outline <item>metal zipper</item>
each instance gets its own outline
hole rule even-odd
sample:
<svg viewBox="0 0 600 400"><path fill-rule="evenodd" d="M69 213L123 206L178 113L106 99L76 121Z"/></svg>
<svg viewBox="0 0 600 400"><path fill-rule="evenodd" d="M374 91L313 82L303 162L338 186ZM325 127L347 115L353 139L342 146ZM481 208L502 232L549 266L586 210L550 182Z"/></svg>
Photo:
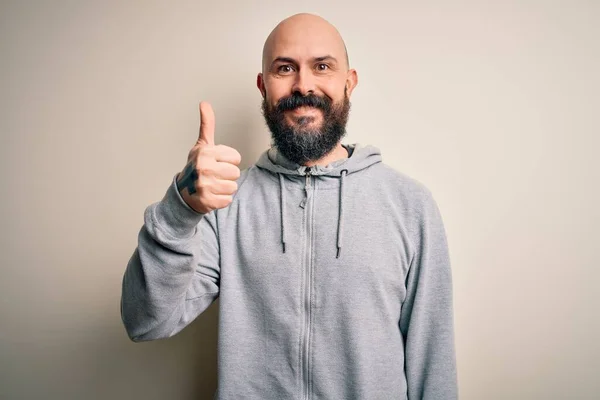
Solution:
<svg viewBox="0 0 600 400"><path fill-rule="evenodd" d="M305 195L300 204L300 207L304 209L306 206L309 196L309 191L311 187L311 177L310 179L311 173L311 169L307 167L305 174L306 178L305 183Z"/></svg>
<svg viewBox="0 0 600 400"><path fill-rule="evenodd" d="M309 400L310 394L309 376L310 372L309 357L311 313L312 309L311 299L312 295L312 289L311 285L312 277L312 229L311 222L312 218L311 193L313 193L312 188L311 168L306 168L306 174L304 206L308 206L306 209L306 237L307 243L305 279L305 295L304 299L305 315L303 338L303 352L302 356L303 386L304 386L303 395L303 400Z"/></svg>

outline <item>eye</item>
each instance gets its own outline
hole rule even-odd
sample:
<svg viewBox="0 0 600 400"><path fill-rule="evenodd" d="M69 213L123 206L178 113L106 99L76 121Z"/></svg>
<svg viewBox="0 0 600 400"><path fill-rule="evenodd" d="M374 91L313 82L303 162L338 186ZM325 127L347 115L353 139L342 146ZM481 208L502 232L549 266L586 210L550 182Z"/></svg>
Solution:
<svg viewBox="0 0 600 400"><path fill-rule="evenodd" d="M329 65L328 65L324 63L320 63L318 64L317 65L317 70L320 71L327 71L329 69Z"/></svg>
<svg viewBox="0 0 600 400"><path fill-rule="evenodd" d="M288 64L285 64L280 66L277 69L278 73L287 74L294 71L292 66Z"/></svg>

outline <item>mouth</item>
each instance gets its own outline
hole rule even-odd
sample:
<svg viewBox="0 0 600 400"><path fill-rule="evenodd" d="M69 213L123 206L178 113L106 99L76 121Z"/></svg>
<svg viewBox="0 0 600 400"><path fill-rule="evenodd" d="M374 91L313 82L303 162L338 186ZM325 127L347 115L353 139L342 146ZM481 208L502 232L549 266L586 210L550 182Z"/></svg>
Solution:
<svg viewBox="0 0 600 400"><path fill-rule="evenodd" d="M298 115L307 116L316 115L318 114L320 110L318 108L309 106L301 106L289 111L291 114Z"/></svg>

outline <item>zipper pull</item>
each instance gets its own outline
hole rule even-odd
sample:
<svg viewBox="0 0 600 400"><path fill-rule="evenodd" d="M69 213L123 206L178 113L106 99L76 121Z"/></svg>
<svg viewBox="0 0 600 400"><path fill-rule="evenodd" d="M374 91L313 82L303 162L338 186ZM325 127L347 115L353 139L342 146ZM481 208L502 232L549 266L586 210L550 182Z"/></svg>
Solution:
<svg viewBox="0 0 600 400"><path fill-rule="evenodd" d="M306 205L308 199L309 193L309 191L311 187L311 177L310 179L311 173L311 167L307 168L305 174L306 178L305 183L305 195L301 202L299 206L304 209Z"/></svg>
<svg viewBox="0 0 600 400"><path fill-rule="evenodd" d="M308 169L307 167L305 174L306 177L305 190L309 190L311 186L311 179L310 181L311 171L312 173L310 166Z"/></svg>

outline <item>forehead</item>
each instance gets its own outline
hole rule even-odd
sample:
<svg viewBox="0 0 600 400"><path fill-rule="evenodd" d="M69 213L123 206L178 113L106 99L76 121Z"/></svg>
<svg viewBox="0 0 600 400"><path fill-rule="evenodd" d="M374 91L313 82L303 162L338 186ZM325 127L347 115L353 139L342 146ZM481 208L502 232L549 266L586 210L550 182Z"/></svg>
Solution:
<svg viewBox="0 0 600 400"><path fill-rule="evenodd" d="M293 58L299 61L305 61L316 57L320 57L328 55L334 57L339 61L343 58L344 50L343 42L337 33L329 30L317 29L306 29L293 28L291 29L283 29L275 34L270 47L270 51L266 54L269 62L277 57L286 57Z"/></svg>

